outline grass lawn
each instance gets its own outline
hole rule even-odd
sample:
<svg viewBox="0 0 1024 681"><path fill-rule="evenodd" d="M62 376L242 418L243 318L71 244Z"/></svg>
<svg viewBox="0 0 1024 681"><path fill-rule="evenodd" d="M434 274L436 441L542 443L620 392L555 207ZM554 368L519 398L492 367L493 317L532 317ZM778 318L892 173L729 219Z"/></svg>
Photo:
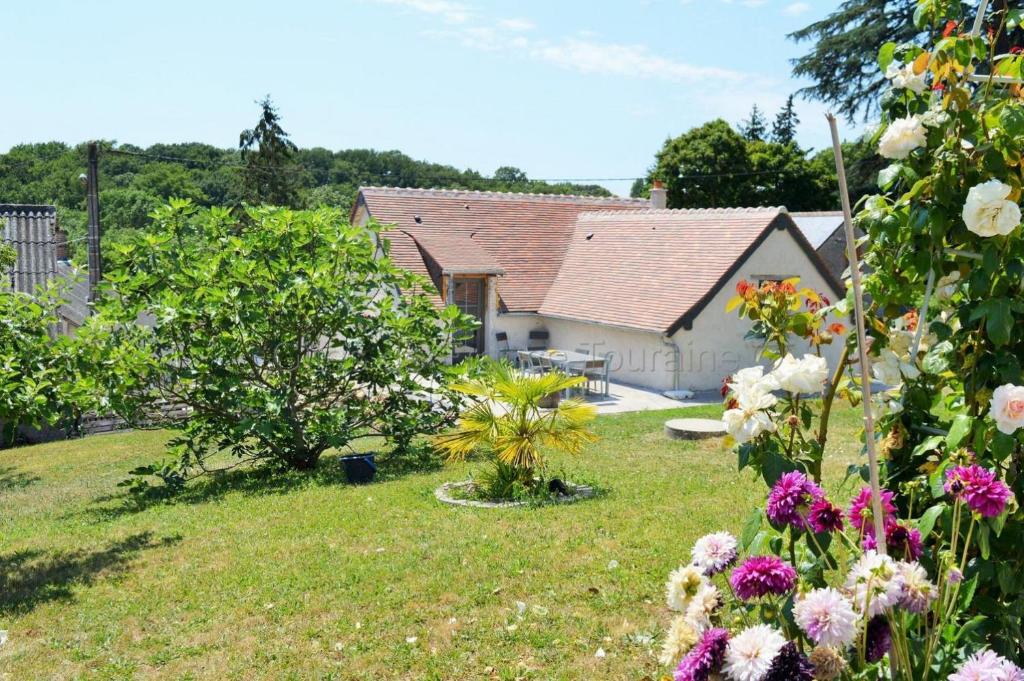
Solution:
<svg viewBox="0 0 1024 681"><path fill-rule="evenodd" d="M159 458L165 433L128 433L7 451L0 454L0 629L9 630L9 641L0 650L0 679L639 679L657 677L655 654L667 617L662 600L666 573L688 559L689 546L700 534L721 528L736 531L767 490L747 472L737 476L734 456L716 440L690 444L666 440L660 430L667 417L719 414L716 408L602 416L595 425L601 439L581 459L556 463L606 490L600 497L571 505L498 510L443 507L432 494L440 482L464 479L474 462L423 473L388 474L370 486L349 487L333 464L310 476L235 476L193 484L181 499L140 508L127 505L116 485L134 465ZM858 412L844 408L835 417L825 480L834 492L847 464L858 459Z"/></svg>

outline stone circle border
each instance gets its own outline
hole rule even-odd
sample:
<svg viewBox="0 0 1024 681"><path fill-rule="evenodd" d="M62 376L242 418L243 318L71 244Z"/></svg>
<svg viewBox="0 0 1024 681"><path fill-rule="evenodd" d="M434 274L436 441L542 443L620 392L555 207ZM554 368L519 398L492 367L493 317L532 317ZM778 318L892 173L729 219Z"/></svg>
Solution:
<svg viewBox="0 0 1024 681"><path fill-rule="evenodd" d="M466 489L475 483L471 480L444 483L435 490L434 495L441 502L449 505L479 508L514 508L530 505L530 501L488 501L457 498L450 493L457 489ZM576 485L566 480L567 485L573 489L573 493L565 497L557 497L543 503L546 504L561 504L572 503L584 499L591 498L596 495L593 487L586 485Z"/></svg>

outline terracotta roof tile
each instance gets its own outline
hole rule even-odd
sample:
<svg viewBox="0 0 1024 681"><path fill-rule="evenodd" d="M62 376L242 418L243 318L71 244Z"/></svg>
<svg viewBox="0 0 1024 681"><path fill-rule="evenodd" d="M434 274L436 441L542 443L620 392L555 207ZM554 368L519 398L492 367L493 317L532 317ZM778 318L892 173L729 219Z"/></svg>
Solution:
<svg viewBox="0 0 1024 681"><path fill-rule="evenodd" d="M415 233L408 233L417 243L423 256L431 259L446 273L473 273L504 274L504 271L498 261L484 250L476 240L470 236L438 230L420 230Z"/></svg>
<svg viewBox="0 0 1024 681"><path fill-rule="evenodd" d="M394 229L384 234L392 243L393 257L396 263L422 274L427 270L421 258L408 249L415 244L413 237L424 244L439 233L470 238L505 271L505 276L498 284L499 292L507 310L517 312L533 312L539 309L562 264L578 216L585 211L604 210L632 210L649 205L646 200L558 195L452 190L367 187L361 189L361 198L372 217L382 224L395 224L405 235L406 244Z"/></svg>
<svg viewBox="0 0 1024 681"><path fill-rule="evenodd" d="M646 210L621 213L603 212L580 214L564 263L540 310L541 314L664 333L674 328L683 316L701 305L744 255L756 246L784 210L780 208L755 209ZM785 227L793 223L786 218Z"/></svg>

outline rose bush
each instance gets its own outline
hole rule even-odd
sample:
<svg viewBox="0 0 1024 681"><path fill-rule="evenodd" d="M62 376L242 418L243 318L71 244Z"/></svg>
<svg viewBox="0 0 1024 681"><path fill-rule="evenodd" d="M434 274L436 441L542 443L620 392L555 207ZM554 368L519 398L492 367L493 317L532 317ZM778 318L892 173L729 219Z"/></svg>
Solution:
<svg viewBox="0 0 1024 681"><path fill-rule="evenodd" d="M774 370L748 369L735 374L725 388L729 432L737 439L740 466L756 465L771 488L764 512L757 511L735 545L747 557L726 579L721 562L710 570L694 551L694 566L704 577L680 582L690 599L675 596L674 636L666 637L662 659L676 659L675 679L754 681L779 679L1024 680L1020 667L1024 607L1024 517L1016 499L1024 489L1024 245L1019 204L1024 183L1024 88L996 77L1024 78L1024 54L998 54L995 46L1022 23L1021 10L997 10L982 18L981 35L971 35L960 2L920 0L914 17L923 34L941 36L931 48L889 44L880 50L879 65L893 85L882 101L882 124L873 137L880 155L893 161L878 177L885 194L865 198L856 217L864 238L866 320L872 379L886 384L867 407L877 422L874 447L882 457L882 487L862 489L842 513L818 483L829 405L840 388L855 401L862 387L860 373L838 366L824 387L817 439L811 430L813 409L801 395L807 381L780 381L797 361L778 351ZM760 296L741 290L744 308L763 339L786 335L785 315L761 315ZM717 606L690 611L692 602L709 603L717 593ZM839 314L853 308L850 296L834 307ZM809 364L799 379L815 376ZM714 545L732 546L717 534Z"/></svg>

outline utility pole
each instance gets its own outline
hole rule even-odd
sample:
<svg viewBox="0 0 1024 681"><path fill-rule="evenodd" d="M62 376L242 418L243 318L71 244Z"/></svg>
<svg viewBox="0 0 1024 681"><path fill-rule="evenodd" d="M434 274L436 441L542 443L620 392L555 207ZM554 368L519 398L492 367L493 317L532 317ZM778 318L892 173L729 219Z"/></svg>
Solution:
<svg viewBox="0 0 1024 681"><path fill-rule="evenodd" d="M98 192L98 143L91 141L88 145L88 160L86 184L87 194L88 227L87 238L89 297L89 303L95 302L98 294L98 287L102 277L102 271L100 243L100 222Z"/></svg>

